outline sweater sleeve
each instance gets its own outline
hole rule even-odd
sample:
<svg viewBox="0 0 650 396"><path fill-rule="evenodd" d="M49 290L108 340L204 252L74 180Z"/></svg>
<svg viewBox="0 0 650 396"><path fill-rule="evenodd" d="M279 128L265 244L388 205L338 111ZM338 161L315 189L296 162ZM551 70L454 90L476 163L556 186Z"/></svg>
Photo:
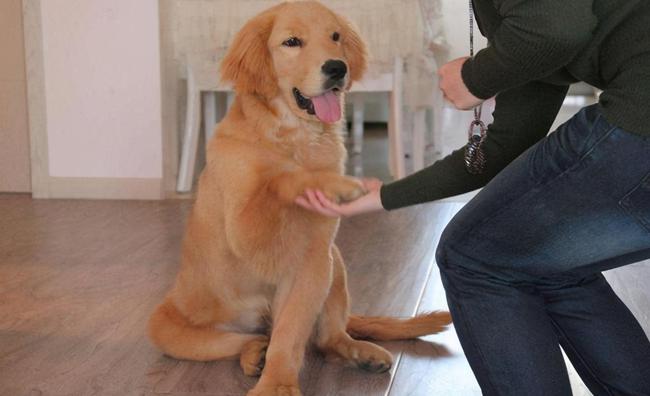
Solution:
<svg viewBox="0 0 650 396"><path fill-rule="evenodd" d="M464 147L428 167L405 178L383 186L380 192L382 204L385 209L391 210L454 196L480 188L486 184L507 165L529 147L546 136L562 104L568 90L568 86L561 86L538 82L531 82L525 85L505 91L497 95L494 113L494 122L488 126L488 133L484 146L487 159L487 170L479 175L473 175L466 171L464 160ZM464 129L458 133L466 133Z"/></svg>
<svg viewBox="0 0 650 396"><path fill-rule="evenodd" d="M598 21L592 10L592 0L494 0L495 6L501 18L501 22L489 39L488 47L478 52L475 56L464 63L462 70L462 79L470 91L479 98L486 99L494 96L499 92L542 78L569 63L589 41Z"/></svg>

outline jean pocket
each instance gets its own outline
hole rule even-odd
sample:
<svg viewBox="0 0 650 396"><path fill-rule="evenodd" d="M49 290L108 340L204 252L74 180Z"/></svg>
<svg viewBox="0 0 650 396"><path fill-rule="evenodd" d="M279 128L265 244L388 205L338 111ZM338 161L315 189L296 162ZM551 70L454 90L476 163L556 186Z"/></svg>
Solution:
<svg viewBox="0 0 650 396"><path fill-rule="evenodd" d="M629 214L636 219L636 220L646 231L650 233L650 172L642 179L641 183L624 196L619 203L622 208Z"/></svg>

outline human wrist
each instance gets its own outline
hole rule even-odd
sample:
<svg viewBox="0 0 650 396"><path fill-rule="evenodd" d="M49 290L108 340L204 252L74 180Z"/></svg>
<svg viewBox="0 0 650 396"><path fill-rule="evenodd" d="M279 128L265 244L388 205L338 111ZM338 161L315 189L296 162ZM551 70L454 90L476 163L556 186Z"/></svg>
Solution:
<svg viewBox="0 0 650 396"><path fill-rule="evenodd" d="M479 99L485 100L495 95L486 88L482 87L475 77L477 73L475 69L475 58L468 58L463 64L461 68L461 78L465 86L470 93L474 96Z"/></svg>
<svg viewBox="0 0 650 396"><path fill-rule="evenodd" d="M381 211L385 210L381 198L381 188L371 192L372 197L371 206L370 210L374 211Z"/></svg>

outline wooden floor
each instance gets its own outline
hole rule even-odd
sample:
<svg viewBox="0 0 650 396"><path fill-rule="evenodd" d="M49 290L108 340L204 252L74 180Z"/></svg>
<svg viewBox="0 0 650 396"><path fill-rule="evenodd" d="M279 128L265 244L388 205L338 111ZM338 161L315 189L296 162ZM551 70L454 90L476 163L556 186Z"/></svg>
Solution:
<svg viewBox="0 0 650 396"><path fill-rule="evenodd" d="M147 316L164 294L175 274L184 221L192 202L185 200L158 202L60 201L35 201L26 196L0 195L0 395L244 395L256 380L244 376L236 362L195 363L167 358L149 344L144 333ZM447 307L432 254L441 231L461 204L448 203L430 205L382 215L369 215L343 221L338 241L348 266L353 311L358 313L409 316L416 312ZM476 395L480 393L452 330L423 340L385 344L396 356L396 365L390 373L378 375L327 363L315 352L310 351L301 378L304 395Z"/></svg>

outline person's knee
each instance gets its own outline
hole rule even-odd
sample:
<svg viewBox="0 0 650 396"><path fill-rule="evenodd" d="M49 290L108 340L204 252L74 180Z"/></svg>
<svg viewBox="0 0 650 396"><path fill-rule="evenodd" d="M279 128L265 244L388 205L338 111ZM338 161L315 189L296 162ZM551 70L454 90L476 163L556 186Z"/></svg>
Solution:
<svg viewBox="0 0 650 396"><path fill-rule="evenodd" d="M454 218L447 226L443 232L437 247L435 256L437 264L442 275L453 273L462 277L491 277L503 270L498 263L482 259L490 254L487 243L476 244L471 235L471 231L462 226L463 221L457 221Z"/></svg>
<svg viewBox="0 0 650 396"><path fill-rule="evenodd" d="M543 282L552 284L558 281L566 281L567 276L557 277L551 268L531 264L536 262L537 258L533 256L521 256L513 254L508 250L504 250L502 244L488 236L481 234L481 238L475 237L480 230L464 227L462 219L457 222L455 218L447 226L442 234L436 250L435 257L442 277L451 282L467 285L472 283L477 279L491 280L505 284L529 284Z"/></svg>
<svg viewBox="0 0 650 396"><path fill-rule="evenodd" d="M453 219L444 229L438 244L435 255L436 261L441 271L445 271L449 266L449 253L452 246L457 246L462 245L462 233L458 232L458 225Z"/></svg>

